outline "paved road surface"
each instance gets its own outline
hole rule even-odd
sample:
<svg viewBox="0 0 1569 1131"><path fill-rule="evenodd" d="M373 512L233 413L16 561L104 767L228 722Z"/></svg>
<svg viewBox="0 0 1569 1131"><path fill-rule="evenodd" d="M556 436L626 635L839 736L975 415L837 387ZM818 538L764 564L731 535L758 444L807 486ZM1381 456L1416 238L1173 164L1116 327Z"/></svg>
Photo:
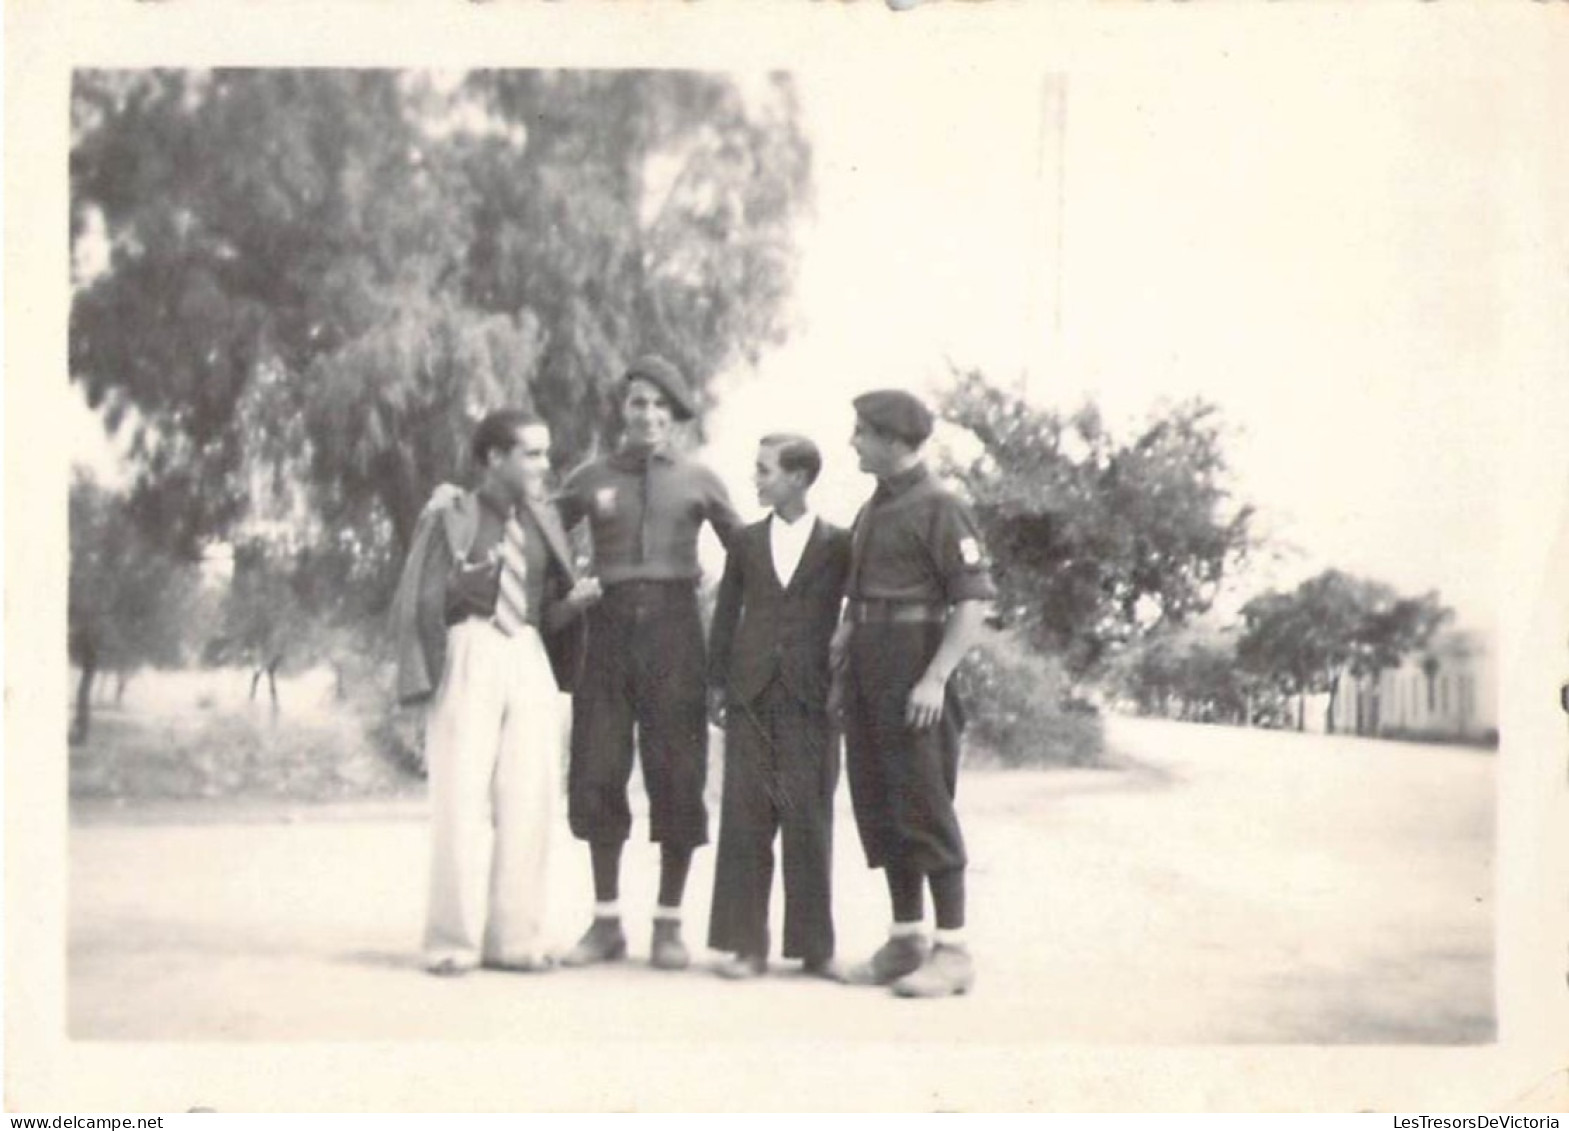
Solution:
<svg viewBox="0 0 1569 1131"><path fill-rule="evenodd" d="M1483 1043L1492 1037L1493 757L1478 751L1113 719L1109 736L1122 768L1096 771L972 772L960 784L972 855L971 934L981 973L972 996L932 1004L897 1001L882 991L832 986L781 973L754 984L726 984L702 969L667 975L639 963L539 977L482 973L458 980L431 979L416 968L427 833L420 804L369 804L321 810L210 806L131 811L77 805L70 840L69 1031L75 1040L358 1040L677 1041L834 1040L1177 1044ZM842 952L857 957L881 941L886 915L879 877L863 868L841 791L836 901ZM553 934L568 945L588 919L587 858L561 824L553 866ZM635 960L645 956L656 852L634 840L624 887ZM699 854L688 902L688 940L702 942L713 867L710 849Z"/></svg>

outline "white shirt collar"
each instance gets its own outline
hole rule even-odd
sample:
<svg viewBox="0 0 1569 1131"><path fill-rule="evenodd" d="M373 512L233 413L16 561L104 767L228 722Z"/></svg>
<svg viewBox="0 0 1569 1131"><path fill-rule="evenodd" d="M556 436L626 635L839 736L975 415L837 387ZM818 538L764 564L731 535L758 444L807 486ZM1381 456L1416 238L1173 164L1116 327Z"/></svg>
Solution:
<svg viewBox="0 0 1569 1131"><path fill-rule="evenodd" d="M770 518L775 521L771 524L776 528L782 528L788 530L797 531L801 529L809 529L815 520L815 514L809 507L793 522L786 520L776 511L770 511Z"/></svg>
<svg viewBox="0 0 1569 1131"><path fill-rule="evenodd" d="M788 522L775 512L771 514L769 526L771 555L777 576L782 586L788 586L799 564L816 521L815 513L808 510L793 522Z"/></svg>

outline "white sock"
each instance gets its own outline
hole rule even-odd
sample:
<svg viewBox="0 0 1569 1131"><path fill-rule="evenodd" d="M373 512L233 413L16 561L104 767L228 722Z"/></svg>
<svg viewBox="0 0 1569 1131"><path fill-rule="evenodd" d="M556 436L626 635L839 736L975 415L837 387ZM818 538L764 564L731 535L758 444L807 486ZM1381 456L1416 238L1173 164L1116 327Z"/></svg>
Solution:
<svg viewBox="0 0 1569 1131"><path fill-rule="evenodd" d="M934 933L934 941L936 945L951 947L962 947L964 943L964 933L962 928L949 930L938 928Z"/></svg>
<svg viewBox="0 0 1569 1131"><path fill-rule="evenodd" d="M925 920L906 923L896 922L891 924L889 931L889 938L898 938L917 937L921 935Z"/></svg>
<svg viewBox="0 0 1569 1131"><path fill-rule="evenodd" d="M619 901L610 901L608 902L595 902L593 914L596 919L620 919L620 908Z"/></svg>
<svg viewBox="0 0 1569 1131"><path fill-rule="evenodd" d="M652 918L657 922L662 921L680 923L682 917L681 908L677 907L668 907L657 904Z"/></svg>

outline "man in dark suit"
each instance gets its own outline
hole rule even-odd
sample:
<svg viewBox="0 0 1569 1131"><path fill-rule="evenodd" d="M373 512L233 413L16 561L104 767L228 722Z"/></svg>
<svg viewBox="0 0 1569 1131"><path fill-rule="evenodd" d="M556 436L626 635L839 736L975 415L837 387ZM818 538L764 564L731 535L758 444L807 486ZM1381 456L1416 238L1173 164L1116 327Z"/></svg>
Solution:
<svg viewBox="0 0 1569 1131"><path fill-rule="evenodd" d="M755 977L766 971L769 944L768 916L775 835L781 833L785 900L783 956L802 959L806 972L832 977L834 944L831 904L832 803L838 775L838 739L828 709L831 681L828 649L838 621L850 556L849 533L814 517L805 499L821 468L821 453L808 438L780 433L762 439L753 475L759 502L773 509L768 518L746 528L730 548L718 595L709 640L710 713L726 732L720 831L708 945L729 955L716 971L727 978Z"/></svg>

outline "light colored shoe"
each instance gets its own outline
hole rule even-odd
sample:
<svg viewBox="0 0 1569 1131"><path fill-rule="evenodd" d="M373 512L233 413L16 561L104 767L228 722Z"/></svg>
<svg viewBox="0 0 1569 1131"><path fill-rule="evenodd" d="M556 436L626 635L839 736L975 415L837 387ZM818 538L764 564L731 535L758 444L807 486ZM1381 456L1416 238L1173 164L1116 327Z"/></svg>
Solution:
<svg viewBox="0 0 1569 1131"><path fill-rule="evenodd" d="M886 986L919 969L926 958L929 944L923 936L917 935L891 937L866 961L853 966L847 971L845 979L849 984Z"/></svg>
<svg viewBox="0 0 1569 1131"><path fill-rule="evenodd" d="M454 957L448 956L427 962L425 969L428 974L440 977L458 977L468 974L475 968L473 962L464 962Z"/></svg>
<svg viewBox="0 0 1569 1131"><path fill-rule="evenodd" d="M627 943L619 918L600 918L596 917L590 927L574 947L561 957L560 964L566 967L583 967L596 964L618 961L626 957Z"/></svg>
<svg viewBox="0 0 1569 1131"><path fill-rule="evenodd" d="M974 964L967 947L940 944L935 946L926 960L919 969L895 981L892 988L895 995L908 998L935 998L966 994L974 984Z"/></svg>
<svg viewBox="0 0 1569 1131"><path fill-rule="evenodd" d="M718 976L731 980L744 980L757 978L767 974L767 957L736 954L728 957L715 965L714 971Z"/></svg>
<svg viewBox="0 0 1569 1131"><path fill-rule="evenodd" d="M690 955L680 935L681 923L677 920L660 919L654 922L650 954L650 963L654 968L664 970L683 970L690 964Z"/></svg>

